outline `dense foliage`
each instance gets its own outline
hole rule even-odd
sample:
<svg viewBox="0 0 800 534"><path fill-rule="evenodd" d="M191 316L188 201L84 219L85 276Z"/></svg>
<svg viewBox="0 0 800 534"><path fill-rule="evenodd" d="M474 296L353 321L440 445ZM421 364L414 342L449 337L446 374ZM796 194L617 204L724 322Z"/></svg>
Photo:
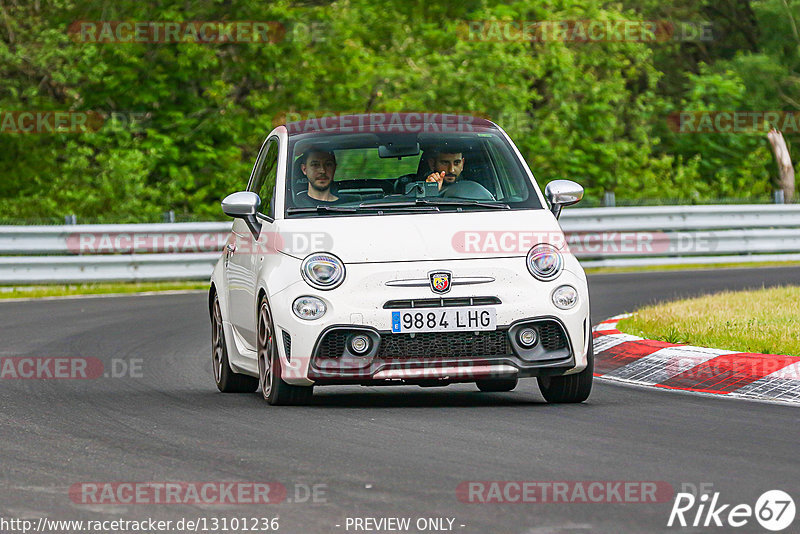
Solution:
<svg viewBox="0 0 800 534"><path fill-rule="evenodd" d="M245 0L182 2L127 0L0 0L0 111L45 110L93 111L106 119L99 131L83 133L0 133L0 217L27 219L76 213L80 219L124 221L159 217L166 209L203 218L219 217L219 199L244 184L261 140L283 113L318 111L434 111L467 112L496 119L518 143L541 185L554 178L572 178L587 187L587 200L597 202L605 191L615 191L617 199L670 198L694 203L723 197L768 198L775 186L776 166L764 132L696 134L676 133L667 126L670 113L688 110L762 110L797 111L800 105L799 49L800 0L697 0L597 2L589 0L523 0L499 3L471 0L458 2L341 0L330 3ZM88 42L67 30L74 21L280 21L273 43ZM668 39L589 42L485 39L470 37L467 20L528 21L668 21L676 30ZM709 35L684 39L686 28L711 28ZM797 132L785 131L791 149Z"/></svg>

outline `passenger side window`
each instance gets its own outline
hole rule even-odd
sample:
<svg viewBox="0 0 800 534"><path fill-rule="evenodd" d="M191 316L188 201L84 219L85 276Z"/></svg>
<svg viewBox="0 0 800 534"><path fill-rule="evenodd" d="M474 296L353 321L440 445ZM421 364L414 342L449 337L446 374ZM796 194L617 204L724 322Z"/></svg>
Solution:
<svg viewBox="0 0 800 534"><path fill-rule="evenodd" d="M261 203L260 212L270 217L274 217L274 199L276 183L279 144L277 139L273 138L268 140L267 144L259 158L255 172L251 190L257 193L261 199Z"/></svg>

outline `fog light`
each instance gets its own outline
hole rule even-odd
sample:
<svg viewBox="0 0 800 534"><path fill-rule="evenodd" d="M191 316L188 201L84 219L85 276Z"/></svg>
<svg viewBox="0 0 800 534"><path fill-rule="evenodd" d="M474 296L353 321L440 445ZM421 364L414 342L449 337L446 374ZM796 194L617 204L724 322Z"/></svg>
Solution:
<svg viewBox="0 0 800 534"><path fill-rule="evenodd" d="M323 300L316 297L308 296L303 296L297 298L294 302L292 308L295 315L299 318L305 320L314 320L323 316L326 312L326 306Z"/></svg>
<svg viewBox="0 0 800 534"><path fill-rule="evenodd" d="M578 293L576 289L569 285L564 285L557 288L552 295L552 301L555 306L561 309L565 310L573 308L578 303Z"/></svg>
<svg viewBox="0 0 800 534"><path fill-rule="evenodd" d="M538 340L538 336L536 330L531 328L524 328L519 332L518 336L518 340L521 345L527 348L531 347L536 344Z"/></svg>
<svg viewBox="0 0 800 534"><path fill-rule="evenodd" d="M364 335L356 335L351 339L350 344L350 348L353 353L360 355L365 353L369 351L370 345L370 341L368 337Z"/></svg>

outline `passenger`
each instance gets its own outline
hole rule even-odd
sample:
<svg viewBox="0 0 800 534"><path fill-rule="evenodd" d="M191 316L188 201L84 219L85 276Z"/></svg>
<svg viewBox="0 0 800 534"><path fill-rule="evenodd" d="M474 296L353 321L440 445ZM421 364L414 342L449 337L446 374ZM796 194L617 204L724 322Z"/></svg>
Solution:
<svg viewBox="0 0 800 534"><path fill-rule="evenodd" d="M296 195L295 200L298 205L316 205L322 203L331 203L340 199L330 191L336 170L336 160L333 152L312 148L304 153L300 159L300 168L308 181L308 189Z"/></svg>

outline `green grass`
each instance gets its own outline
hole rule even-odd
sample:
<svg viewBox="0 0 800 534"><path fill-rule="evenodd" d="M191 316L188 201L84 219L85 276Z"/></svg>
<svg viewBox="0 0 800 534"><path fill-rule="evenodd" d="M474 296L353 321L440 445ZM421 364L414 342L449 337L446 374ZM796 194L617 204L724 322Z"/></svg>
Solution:
<svg viewBox="0 0 800 534"><path fill-rule="evenodd" d="M732 268L752 268L800 266L800 262L743 262L740 263L700 264L649 266L627 267L604 267L586 268L585 273L590 274L619 273L634 272L699 270Z"/></svg>
<svg viewBox="0 0 800 534"><path fill-rule="evenodd" d="M190 282L152 282L130 283L103 283L81 284L53 285L29 286L6 286L0 287L0 299L53 297L62 296L106 294L118 294L163 291L190 290L205 289L209 288L209 283L204 281L194 281Z"/></svg>
<svg viewBox="0 0 800 534"><path fill-rule="evenodd" d="M618 326L620 331L649 339L746 352L800 356L800 286L785 286L749 291L725 292L645 307L629 318L623 319Z"/></svg>

